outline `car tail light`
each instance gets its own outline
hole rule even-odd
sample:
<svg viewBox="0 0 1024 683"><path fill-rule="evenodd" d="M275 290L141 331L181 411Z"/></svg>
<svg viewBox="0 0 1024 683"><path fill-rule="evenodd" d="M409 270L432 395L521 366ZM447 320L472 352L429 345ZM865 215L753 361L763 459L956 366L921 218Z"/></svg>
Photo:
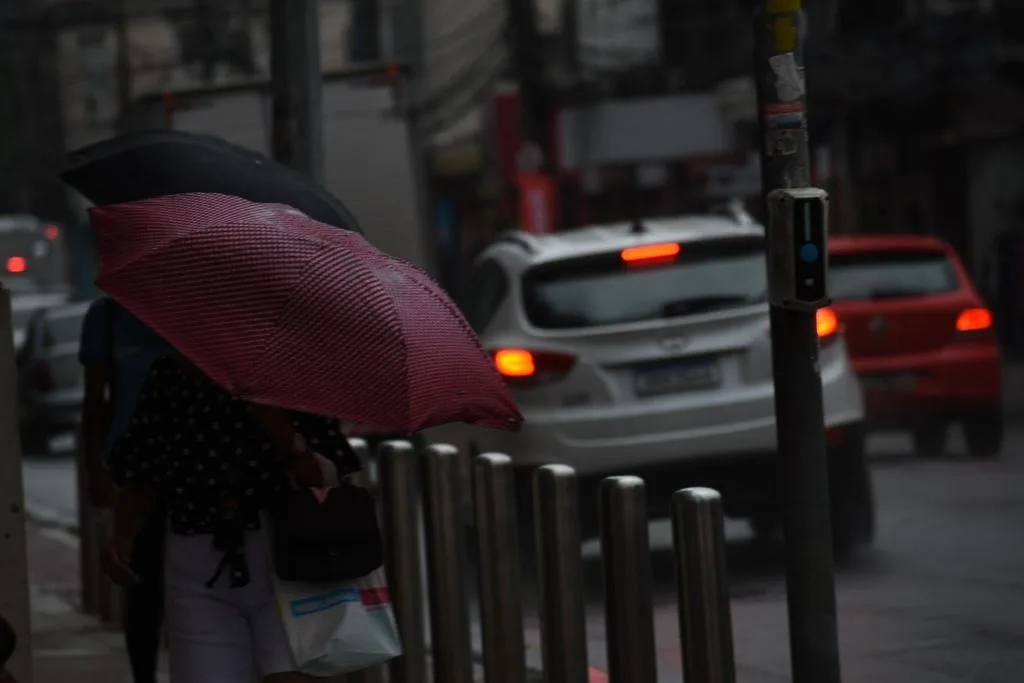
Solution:
<svg viewBox="0 0 1024 683"><path fill-rule="evenodd" d="M8 258L6 263L7 271L14 274L18 274L26 272L27 268L27 263L25 258L20 256L13 256Z"/></svg>
<svg viewBox="0 0 1024 683"><path fill-rule="evenodd" d="M819 340L823 341L833 339L839 331L839 320L837 315L833 309L827 307L816 310L816 330Z"/></svg>
<svg viewBox="0 0 1024 683"><path fill-rule="evenodd" d="M972 336L978 333L985 333L991 331L993 326L993 317L991 313L987 308L978 307L966 309L959 314L956 323L956 329L959 334Z"/></svg>
<svg viewBox="0 0 1024 683"><path fill-rule="evenodd" d="M46 392L52 390L54 386L53 376L50 367L45 363L38 363L34 365L31 375L31 383L34 389L40 392Z"/></svg>
<svg viewBox="0 0 1024 683"><path fill-rule="evenodd" d="M556 352L531 350L515 348L493 350L491 354L498 372L510 383L525 384L541 384L558 379L569 373L577 360L573 355Z"/></svg>
<svg viewBox="0 0 1024 683"><path fill-rule="evenodd" d="M621 260L628 265L637 265L670 262L681 252L680 244L669 242L637 246L624 249L620 253Z"/></svg>

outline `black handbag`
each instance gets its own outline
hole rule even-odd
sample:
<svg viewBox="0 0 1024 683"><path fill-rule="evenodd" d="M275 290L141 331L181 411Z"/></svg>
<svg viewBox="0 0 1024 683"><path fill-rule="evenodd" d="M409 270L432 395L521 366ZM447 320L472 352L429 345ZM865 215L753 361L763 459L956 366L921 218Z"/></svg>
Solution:
<svg viewBox="0 0 1024 683"><path fill-rule="evenodd" d="M349 481L345 476L362 469L362 462L344 437L337 441L340 452L327 458L337 467L340 483L337 487L313 488L290 486L280 493L270 507L270 545L276 575L281 581L310 583L332 583L348 581L363 577L382 566L384 561L383 541L376 513L376 501L370 491ZM312 416L293 413L293 425L304 449L306 441L303 430L313 428L312 424L303 424L303 418Z"/></svg>
<svg viewBox="0 0 1024 683"><path fill-rule="evenodd" d="M311 583L331 583L352 580L365 576L383 565L384 558L383 541L378 522L374 497L367 489L343 480L339 486L325 489L293 488L283 493L271 510L271 545L276 574L282 581Z"/></svg>

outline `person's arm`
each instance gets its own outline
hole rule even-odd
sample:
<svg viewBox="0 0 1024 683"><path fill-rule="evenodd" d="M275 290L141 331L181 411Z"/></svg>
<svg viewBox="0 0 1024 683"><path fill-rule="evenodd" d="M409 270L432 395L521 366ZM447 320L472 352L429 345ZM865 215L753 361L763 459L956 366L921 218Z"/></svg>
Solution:
<svg viewBox="0 0 1024 683"><path fill-rule="evenodd" d="M276 408L251 403L250 409L257 423L262 429L276 451L287 458L288 465L297 484L308 487L316 487L337 485L339 476L336 466L330 459L320 455L310 448L305 438L293 427L291 419L286 411Z"/></svg>

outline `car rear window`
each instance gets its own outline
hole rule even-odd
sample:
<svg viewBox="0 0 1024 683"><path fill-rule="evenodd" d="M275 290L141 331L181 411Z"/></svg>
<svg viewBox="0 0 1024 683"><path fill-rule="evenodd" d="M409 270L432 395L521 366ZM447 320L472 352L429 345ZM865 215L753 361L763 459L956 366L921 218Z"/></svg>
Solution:
<svg viewBox="0 0 1024 683"><path fill-rule="evenodd" d="M861 300L921 296L940 294L956 291L959 287L957 271L944 253L936 251L885 250L838 254L830 254L829 259L829 286L831 298L838 300Z"/></svg>
<svg viewBox="0 0 1024 683"><path fill-rule="evenodd" d="M49 315L47 322L47 340L50 345L74 344L79 342L85 312L63 312Z"/></svg>
<svg viewBox="0 0 1024 683"><path fill-rule="evenodd" d="M535 267L524 276L523 295L525 313L532 326L547 329L569 329L621 324L690 315L762 303L766 300L766 269L762 238L746 238L681 244L678 256L667 261L628 265L618 252L592 257L562 261Z"/></svg>

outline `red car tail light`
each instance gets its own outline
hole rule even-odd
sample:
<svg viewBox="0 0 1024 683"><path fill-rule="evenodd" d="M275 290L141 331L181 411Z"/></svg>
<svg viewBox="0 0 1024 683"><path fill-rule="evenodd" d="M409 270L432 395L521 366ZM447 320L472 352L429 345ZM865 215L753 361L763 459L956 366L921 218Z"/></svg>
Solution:
<svg viewBox="0 0 1024 683"><path fill-rule="evenodd" d="M969 308L961 312L956 321L956 330L960 333L973 333L991 330L993 325L993 317L990 311L986 308L977 307L979 308Z"/></svg>
<svg viewBox="0 0 1024 683"><path fill-rule="evenodd" d="M825 307L816 311L816 330L819 340L823 342L835 338L839 331L840 326L838 316L832 308Z"/></svg>
<svg viewBox="0 0 1024 683"><path fill-rule="evenodd" d="M576 361L575 356L557 352L541 351L513 348L493 350L491 353L496 369L508 383L535 385L545 383L559 379L569 373Z"/></svg>

